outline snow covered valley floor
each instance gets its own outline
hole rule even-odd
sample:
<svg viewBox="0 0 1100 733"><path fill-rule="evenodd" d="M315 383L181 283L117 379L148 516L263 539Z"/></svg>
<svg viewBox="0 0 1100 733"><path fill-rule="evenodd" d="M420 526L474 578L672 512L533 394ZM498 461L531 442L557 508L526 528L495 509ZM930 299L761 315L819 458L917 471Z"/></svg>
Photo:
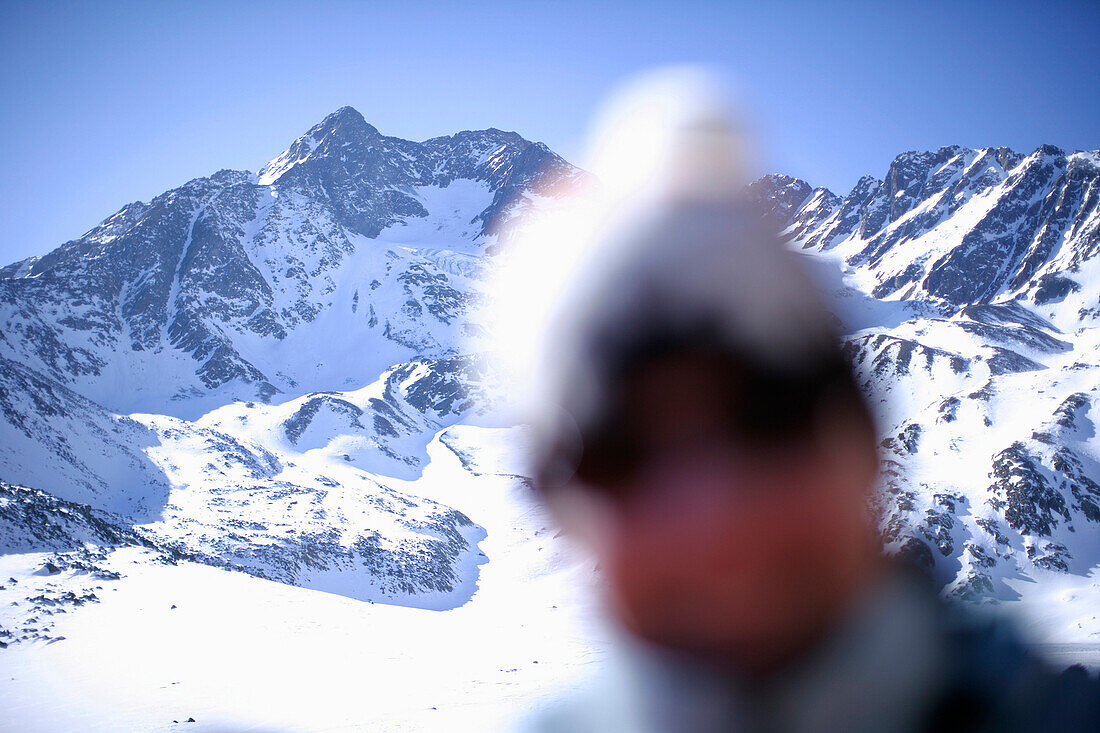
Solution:
<svg viewBox="0 0 1100 733"><path fill-rule="evenodd" d="M477 453L496 450L506 431L458 426L442 432L463 444L459 453L436 436L428 448L430 461L420 478L401 488L457 507L488 532L477 548L485 555L473 597L456 609L438 611L365 601L266 580L201 564L151 562L150 550L126 547L109 554L106 565L121 576L116 581L72 570L40 575L48 552L0 556L0 613L7 628L20 609L11 600L45 593L58 597L71 590L76 601L55 606L66 611L49 617L51 639L12 645L4 651L0 686L1 729L16 731L230 730L234 731L425 730L500 730L537 708L543 700L580 685L602 657L605 641L592 608L591 569L567 550L522 482L506 475L477 475Z"/></svg>

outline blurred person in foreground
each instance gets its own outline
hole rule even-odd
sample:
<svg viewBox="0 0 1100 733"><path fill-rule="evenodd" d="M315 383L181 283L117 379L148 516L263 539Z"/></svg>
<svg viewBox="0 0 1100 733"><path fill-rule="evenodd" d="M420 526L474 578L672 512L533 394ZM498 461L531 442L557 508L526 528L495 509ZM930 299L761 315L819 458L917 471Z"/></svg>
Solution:
<svg viewBox="0 0 1100 733"><path fill-rule="evenodd" d="M531 471L538 490L559 524L596 558L610 619L624 632L602 678L587 694L561 703L533 722L532 729L558 731L783 731L1100 730L1098 689L1080 668L1060 675L1039 663L1009 633L942 602L932 585L882 557L868 507L879 469L873 416L841 351L833 319L799 256L787 250L741 197L743 148L737 128L701 76L677 72L657 76L621 98L604 143L619 151L599 173L599 205L572 209L558 226L534 224L519 240L545 257L527 279L510 272L508 284L530 299L537 286L551 283L538 315L522 322L532 342L527 415L535 434ZM649 154L652 165L639 169L636 156Z"/></svg>

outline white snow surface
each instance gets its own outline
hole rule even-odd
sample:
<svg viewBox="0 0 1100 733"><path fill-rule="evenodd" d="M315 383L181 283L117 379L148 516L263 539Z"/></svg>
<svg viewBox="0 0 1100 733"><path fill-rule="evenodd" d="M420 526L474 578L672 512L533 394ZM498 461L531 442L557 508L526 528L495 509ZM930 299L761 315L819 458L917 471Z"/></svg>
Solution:
<svg viewBox="0 0 1100 733"><path fill-rule="evenodd" d="M124 575L120 580L95 580L73 571L51 576L33 575L46 556L36 552L0 557L0 575L17 580L0 593L4 622L19 611L8 606L8 598L29 593L27 586L93 590L101 600L54 619L59 641L16 645L4 651L4 680L0 687L3 730L168 731L500 730L527 716L555 695L579 688L602 657L606 636L592 608L592 568L559 539L528 487L506 475L475 474L463 466L460 453L474 463L498 464L516 442L512 431L460 426L437 433L428 449L431 461L418 479L401 483L402 491L454 505L488 531L478 548L485 556L472 597L458 608L440 611L367 602L186 562L173 566L149 562L147 551L128 547L110 554L110 566Z"/></svg>

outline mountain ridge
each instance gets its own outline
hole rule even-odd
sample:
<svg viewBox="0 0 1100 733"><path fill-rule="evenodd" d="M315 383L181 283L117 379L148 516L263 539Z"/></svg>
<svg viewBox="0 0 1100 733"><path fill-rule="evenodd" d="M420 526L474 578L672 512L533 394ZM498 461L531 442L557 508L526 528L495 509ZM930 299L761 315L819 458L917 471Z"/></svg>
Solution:
<svg viewBox="0 0 1100 733"><path fill-rule="evenodd" d="M1100 225L1095 216L1100 191L1100 151L1069 152L1044 144L1026 156L1004 148L971 149L947 145L933 152L906 152L894 159L884 180L864 176L843 199L825 189L810 189L807 183L787 176L766 176L752 185L764 190L758 196L778 200L793 213L783 222L788 240L804 249L827 250L849 243L846 259L850 266L870 265L877 279L872 293L877 297L921 297L955 307L1007 297L1041 289L1040 301L1060 288L1073 288L1054 271L1068 269L1093 256L1100 243ZM984 211L975 206L976 220L958 243L948 242L938 259L928 261L929 244L895 263L885 262L903 245L936 229L978 196L994 199ZM1067 235L1073 241L1058 243L1058 236ZM997 267L987 266L985 260L997 261ZM797 206L792 198L803 197Z"/></svg>
<svg viewBox="0 0 1100 733"><path fill-rule="evenodd" d="M283 339L329 310L341 271L386 230L431 223L433 213L447 220L433 223L439 231L463 225L464 250L475 254L490 236L489 226L522 204L526 190L552 188L555 178L570 180L582 174L539 143L530 143L514 133L466 132L418 143L382 136L352 108L343 108L316 125L265 168L290 159L266 186L256 183L262 176L228 169L186 183L149 201L128 204L85 234L40 257L0 268L0 287L8 328L0 352L30 363L63 383L92 386L121 361L119 351L169 354L138 365L141 371L164 371L166 359L180 372L181 352L201 363L175 377L176 385L161 401L227 385L241 396L265 399L304 380L300 374L281 377L240 350L241 337ZM422 257L416 266L430 275L419 283L426 291L409 309L403 300L389 304L393 311L368 318L403 357L448 355L450 349L424 333L454 318L455 290L444 283L452 276ZM48 323L36 317L43 310L65 311L73 301L90 304L89 312ZM294 153L314 137L320 142L303 156ZM399 357L354 378L366 380ZM110 395L99 389L93 397L111 403ZM38 301L36 308L10 309L28 301ZM127 379L142 381L134 368L129 368ZM391 287L411 289L410 278ZM372 284L370 279L360 284L365 293Z"/></svg>

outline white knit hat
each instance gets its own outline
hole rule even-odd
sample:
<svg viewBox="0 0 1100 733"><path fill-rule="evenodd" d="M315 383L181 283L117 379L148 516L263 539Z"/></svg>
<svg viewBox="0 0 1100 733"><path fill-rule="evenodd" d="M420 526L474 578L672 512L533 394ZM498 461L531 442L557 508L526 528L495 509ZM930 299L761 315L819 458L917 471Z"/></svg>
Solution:
<svg viewBox="0 0 1100 733"><path fill-rule="evenodd" d="M705 327L720 344L750 357L763 368L796 372L836 350L831 318L798 255L784 247L742 198L745 183L741 132L714 94L714 86L691 74L666 72L636 85L613 105L620 112L605 116L603 161L602 182L553 215L522 230L513 255L528 266L504 271L508 286L515 295L506 307L520 331L503 331L505 351L530 351L520 362L524 418L535 427L535 460L541 471L566 479L577 463L586 432L606 417L617 364L634 347L657 336L682 334ZM648 148L649 166L625 158L645 138L634 127L647 125L657 151ZM664 126L640 120L638 110L657 110ZM614 168L616 160L645 179L633 181ZM634 141L619 154L607 154L606 148L621 148L624 140ZM539 288L557 275L555 287Z"/></svg>

